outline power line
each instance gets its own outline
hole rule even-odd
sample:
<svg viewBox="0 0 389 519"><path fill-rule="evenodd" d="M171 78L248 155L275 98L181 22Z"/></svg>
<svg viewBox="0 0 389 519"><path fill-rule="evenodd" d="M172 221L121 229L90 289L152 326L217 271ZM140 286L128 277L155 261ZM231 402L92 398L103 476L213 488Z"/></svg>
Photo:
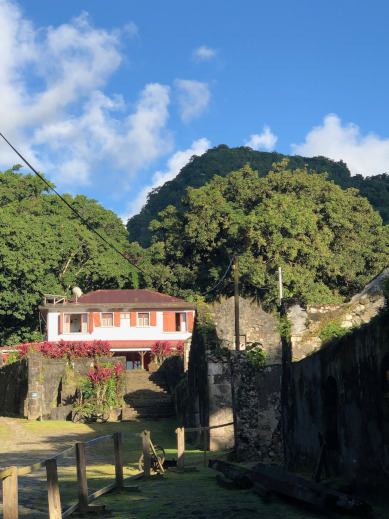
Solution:
<svg viewBox="0 0 389 519"><path fill-rule="evenodd" d="M233 260L234 256L232 256L228 267L224 274L217 284L209 290L205 292L200 294L202 296L206 295L211 292L219 286L225 278L231 267Z"/></svg>
<svg viewBox="0 0 389 519"><path fill-rule="evenodd" d="M94 233L103 241L110 247L119 254L129 263L135 268L143 274L146 275L144 271L134 264L121 252L110 242L105 238L88 223L88 221L83 218L80 213L59 194L42 175L35 170L32 166L15 148L4 136L1 132L0 135L5 141L23 161L27 165L48 187L51 190L60 198L62 202L66 204L71 211L81 220L88 229Z"/></svg>

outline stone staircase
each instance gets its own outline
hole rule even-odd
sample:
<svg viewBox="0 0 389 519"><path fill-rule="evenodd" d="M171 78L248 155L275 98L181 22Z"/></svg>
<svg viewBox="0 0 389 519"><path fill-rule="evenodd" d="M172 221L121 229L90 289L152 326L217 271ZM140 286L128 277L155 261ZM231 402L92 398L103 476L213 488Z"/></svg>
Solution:
<svg viewBox="0 0 389 519"><path fill-rule="evenodd" d="M126 371L126 392L124 398L125 403L123 407L122 416L122 420L145 419L161 419L171 417L175 415L173 400L167 389L167 383L165 373L161 372L151 373L147 371L137 370Z"/></svg>

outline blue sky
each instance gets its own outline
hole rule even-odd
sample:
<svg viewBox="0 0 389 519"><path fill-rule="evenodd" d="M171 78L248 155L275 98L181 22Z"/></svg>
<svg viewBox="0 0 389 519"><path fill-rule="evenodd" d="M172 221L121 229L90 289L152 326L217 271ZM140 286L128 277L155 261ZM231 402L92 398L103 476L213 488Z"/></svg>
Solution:
<svg viewBox="0 0 389 519"><path fill-rule="evenodd" d="M124 220L141 209L149 190L174 177L193 154L201 155L209 148L223 143L231 147L248 145L255 149L308 156L322 155L347 162L353 174L372 175L389 171L388 91L389 5L386 0L248 0L136 0L18 0L0 0L0 131L32 164L54 182L60 192L79 193L98 200L103 206L116 212ZM0 142L0 169L4 171L21 161L4 142Z"/></svg>

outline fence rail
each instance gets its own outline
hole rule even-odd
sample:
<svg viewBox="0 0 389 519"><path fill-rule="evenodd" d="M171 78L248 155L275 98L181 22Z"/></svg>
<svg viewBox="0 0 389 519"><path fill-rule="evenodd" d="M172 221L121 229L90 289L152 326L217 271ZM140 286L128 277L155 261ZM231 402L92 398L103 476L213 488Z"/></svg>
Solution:
<svg viewBox="0 0 389 519"><path fill-rule="evenodd" d="M114 489L119 490L124 490L124 482L141 477L150 478L150 431L144 431L140 433L115 433L90 440L86 442L78 442L70 448L56 455L26 467L9 467L0 472L0 480L2 480L3 494L3 519L18 519L18 476L24 476L42 468L46 468L46 472L49 514L49 519L63 519L77 510L83 513L91 511L97 512L102 511L104 507L93 506L89 504L102 495ZM88 495L88 485L86 469L85 452L86 447L113 439L113 443L115 462L115 481L109 485ZM62 513L58 475L58 468L57 463L74 450L76 458L77 478L78 501ZM144 461L144 471L124 479L123 474L122 438L141 438Z"/></svg>

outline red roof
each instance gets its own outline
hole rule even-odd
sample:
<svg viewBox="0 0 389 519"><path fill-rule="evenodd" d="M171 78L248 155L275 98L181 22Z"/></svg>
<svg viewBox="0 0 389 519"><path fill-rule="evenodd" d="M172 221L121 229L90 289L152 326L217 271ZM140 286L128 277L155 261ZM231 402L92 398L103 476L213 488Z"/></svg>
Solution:
<svg viewBox="0 0 389 519"><path fill-rule="evenodd" d="M78 303L155 303L174 303L185 302L185 300L153 291L141 289L133 289L121 290L99 290L86 294L84 294L78 298Z"/></svg>

